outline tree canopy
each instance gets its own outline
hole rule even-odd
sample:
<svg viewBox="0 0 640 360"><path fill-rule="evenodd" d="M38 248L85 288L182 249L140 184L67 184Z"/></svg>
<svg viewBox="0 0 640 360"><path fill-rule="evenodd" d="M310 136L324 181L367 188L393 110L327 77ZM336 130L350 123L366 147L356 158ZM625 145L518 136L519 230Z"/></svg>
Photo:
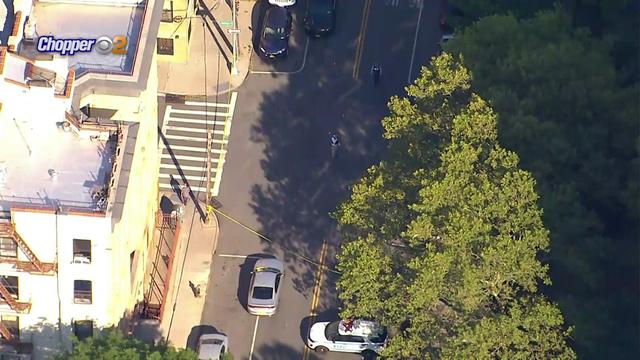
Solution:
<svg viewBox="0 0 640 360"><path fill-rule="evenodd" d="M555 286L546 291L563 307L569 323L577 325L574 336L580 352L594 358L625 358L638 351L638 221L638 181L639 117L637 84L626 85L631 77L625 65L617 71L615 59L611 55L619 44L611 39L594 37L590 29L575 27L576 18L559 7L525 19L519 19L512 15L488 16L464 29L446 46L446 50L463 56L473 75L474 89L487 100L499 115L499 139L506 148L516 151L522 160L522 166L533 173L545 212L543 219L551 234L551 273ZM607 15L629 2L623 0L617 5L603 6L601 27L609 24Z"/></svg>
<svg viewBox="0 0 640 360"><path fill-rule="evenodd" d="M101 336L88 338L81 341L74 340L73 351L57 357L58 360L167 360L197 360L197 354L190 350L177 350L170 346L164 344L156 345L152 345L131 337L124 337L122 333L116 330L106 330Z"/></svg>
<svg viewBox="0 0 640 360"><path fill-rule="evenodd" d="M550 284L547 267L537 257L549 250L549 236L543 224L533 177L519 167L519 156L498 144L497 118L490 106L471 90L471 76L460 60L446 54L432 61L432 66L423 68L420 78L407 89L408 98L393 97L389 103L390 113L383 121L384 135L390 141L387 155L381 163L369 169L365 177L353 187L351 199L342 204L335 214L346 240L339 255L339 295L345 306L340 316L374 318L398 331L383 354L391 359L454 358L466 352L485 351L487 357L498 352L516 358L543 358L550 354L562 358L574 358L575 354L565 343L572 329L564 329L561 311L538 294L539 284ZM519 328L519 338L503 339L503 331L510 326ZM524 346L529 341L537 346Z"/></svg>

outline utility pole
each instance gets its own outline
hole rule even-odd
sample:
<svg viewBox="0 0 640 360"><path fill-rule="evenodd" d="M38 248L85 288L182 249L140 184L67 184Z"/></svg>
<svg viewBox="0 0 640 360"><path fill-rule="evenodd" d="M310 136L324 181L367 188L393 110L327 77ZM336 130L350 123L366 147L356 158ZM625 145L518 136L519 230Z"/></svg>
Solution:
<svg viewBox="0 0 640 360"><path fill-rule="evenodd" d="M232 35L232 43L233 51L231 69L231 74L236 77L239 73L237 65L238 59L238 36L240 32L238 28L237 15L239 8L239 0L234 0L233 4L232 13L232 20L234 28L229 30Z"/></svg>

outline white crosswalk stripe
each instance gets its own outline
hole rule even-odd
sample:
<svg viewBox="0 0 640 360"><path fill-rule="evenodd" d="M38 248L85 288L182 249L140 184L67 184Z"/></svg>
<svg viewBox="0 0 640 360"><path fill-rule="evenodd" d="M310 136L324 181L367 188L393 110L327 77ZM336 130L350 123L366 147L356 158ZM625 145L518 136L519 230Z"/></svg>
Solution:
<svg viewBox="0 0 640 360"><path fill-rule="evenodd" d="M161 131L161 136L159 148L160 156L160 167L159 180L161 189L171 190L184 184L185 180L194 192L207 192L207 160L210 160L210 185L211 196L218 195L230 132L233 115L237 98L237 93L232 91L228 103L222 103L191 101L187 101L182 104L168 104L166 108ZM208 149L207 142L208 133L212 136L210 156L207 156Z"/></svg>

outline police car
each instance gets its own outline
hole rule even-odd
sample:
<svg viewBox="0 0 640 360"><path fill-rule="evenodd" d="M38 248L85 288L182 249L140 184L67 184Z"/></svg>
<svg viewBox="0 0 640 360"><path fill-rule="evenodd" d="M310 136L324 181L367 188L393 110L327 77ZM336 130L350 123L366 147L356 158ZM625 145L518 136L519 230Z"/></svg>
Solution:
<svg viewBox="0 0 640 360"><path fill-rule="evenodd" d="M331 322L318 322L312 325L308 334L307 345L317 353L336 352L359 353L364 354L373 352L380 353L386 344L388 339L387 329L378 323L373 321L363 320L339 320Z"/></svg>
<svg viewBox="0 0 640 360"><path fill-rule="evenodd" d="M297 0L269 0L269 3L272 5L283 7L289 7L295 5L296 1Z"/></svg>

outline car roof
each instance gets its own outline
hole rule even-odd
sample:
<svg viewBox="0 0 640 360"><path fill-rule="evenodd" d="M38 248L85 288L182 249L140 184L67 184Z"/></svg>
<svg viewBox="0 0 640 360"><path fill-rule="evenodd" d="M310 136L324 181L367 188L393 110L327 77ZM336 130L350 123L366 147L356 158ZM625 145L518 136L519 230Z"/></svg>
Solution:
<svg viewBox="0 0 640 360"><path fill-rule="evenodd" d="M275 280L277 273L270 271L256 271L254 276L254 286L274 287L275 283Z"/></svg>
<svg viewBox="0 0 640 360"><path fill-rule="evenodd" d="M277 6L273 6L268 9L266 14L265 25L272 27L283 27L286 25L289 11L285 8Z"/></svg>
<svg viewBox="0 0 640 360"><path fill-rule="evenodd" d="M200 359L217 359L220 357L223 346L226 346L227 336L220 334L204 334L200 336L199 343L200 343L204 340L220 340L223 344L202 344L199 346L198 357Z"/></svg>
<svg viewBox="0 0 640 360"><path fill-rule="evenodd" d="M364 320L357 319L359 320L354 320L350 331L345 326L345 320L340 321L338 328L338 333L342 335L351 335L367 337L381 333L384 331L384 327L380 324L374 321Z"/></svg>

